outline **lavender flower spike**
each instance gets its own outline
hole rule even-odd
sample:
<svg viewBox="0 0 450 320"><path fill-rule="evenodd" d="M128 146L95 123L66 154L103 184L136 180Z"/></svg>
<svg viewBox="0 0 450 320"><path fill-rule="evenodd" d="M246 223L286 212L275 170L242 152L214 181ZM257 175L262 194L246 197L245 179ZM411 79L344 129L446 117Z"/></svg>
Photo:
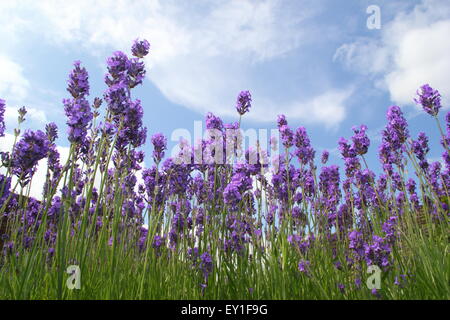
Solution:
<svg viewBox="0 0 450 320"><path fill-rule="evenodd" d="M325 150L322 153L321 160L322 164L326 164L329 158L329 151Z"/></svg>
<svg viewBox="0 0 450 320"><path fill-rule="evenodd" d="M85 68L80 66L80 61L75 61L74 64L75 67L69 75L68 86L67 90L75 99L83 97L86 95L89 95L89 89L88 74Z"/></svg>
<svg viewBox="0 0 450 320"><path fill-rule="evenodd" d="M418 98L413 100L418 104L422 105L423 109L429 114L436 117L441 107L441 99L440 101L441 96L438 90L435 90L427 84L423 84L417 92Z"/></svg>
<svg viewBox="0 0 450 320"><path fill-rule="evenodd" d="M49 142L46 134L40 130L34 131L27 130L24 134L23 138L16 144L14 148L12 165L14 174L19 177L21 177L23 185L26 185L34 174L38 161L47 156L49 149Z"/></svg>
<svg viewBox="0 0 450 320"><path fill-rule="evenodd" d="M251 106L251 102L252 100L251 95L249 91L241 91L238 96L237 99L236 105L236 109L241 116L248 112Z"/></svg>
<svg viewBox="0 0 450 320"><path fill-rule="evenodd" d="M145 39L143 40L136 39L133 44L132 47L132 54L137 57L140 58L142 58L146 56L149 52L150 47L150 43L146 40Z"/></svg>
<svg viewBox="0 0 450 320"><path fill-rule="evenodd" d="M154 147L153 156L154 162L159 163L164 156L165 151L167 147L167 140L165 136L161 133L157 133L152 136L151 141Z"/></svg>
<svg viewBox="0 0 450 320"><path fill-rule="evenodd" d="M2 137L4 136L5 128L4 118L5 108L5 100L0 99L0 137Z"/></svg>

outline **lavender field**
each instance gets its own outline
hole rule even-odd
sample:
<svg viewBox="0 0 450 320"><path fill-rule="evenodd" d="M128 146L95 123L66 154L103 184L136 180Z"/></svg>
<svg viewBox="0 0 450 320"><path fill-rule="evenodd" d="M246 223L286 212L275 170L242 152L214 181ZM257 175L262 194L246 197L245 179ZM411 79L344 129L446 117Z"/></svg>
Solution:
<svg viewBox="0 0 450 320"><path fill-rule="evenodd" d="M416 101L442 138L433 145L441 148L442 158L429 162L430 142L426 132L410 136L407 120L399 106L382 106L378 111L387 114L379 145L370 141L365 124L356 124L336 145L342 161L330 164L328 151L318 152L312 144L305 127L290 127L288 118L281 114L272 122L279 135L246 147L241 125L256 106L249 91L238 92L235 104L235 123L226 123L212 113L205 114L207 137L193 145L181 139L176 157L168 156L167 135L145 128L143 116L147 109L133 93L133 89L142 85L146 72L143 58L149 54L150 42L136 39L129 54L117 50L107 60L104 94L91 95L88 72L80 61L76 61L68 77L67 98L62 103L67 120L65 129L49 123L41 130L22 130L27 117L26 107L19 110L12 151L1 153L0 230L0 299L384 299L450 299L449 219L450 215L450 112L443 114L439 90L426 84L417 89ZM44 159L47 163L46 180L39 200L30 195L38 162ZM63 160L56 147L59 133L66 130L70 144L69 157ZM9 97L0 98L0 137L5 135L5 109ZM366 158L369 153L378 155L381 170L370 170ZM154 148L143 147L147 139ZM144 158L152 165L144 168Z"/></svg>

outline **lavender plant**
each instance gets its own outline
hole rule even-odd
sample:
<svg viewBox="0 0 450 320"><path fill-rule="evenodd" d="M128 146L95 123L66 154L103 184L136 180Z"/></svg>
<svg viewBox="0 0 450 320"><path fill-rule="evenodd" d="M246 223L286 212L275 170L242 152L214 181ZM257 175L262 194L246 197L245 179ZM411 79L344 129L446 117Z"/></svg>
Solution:
<svg viewBox="0 0 450 320"><path fill-rule="evenodd" d="M340 139L337 144L344 166L329 164L329 152L324 150L319 160L305 127L291 128L285 116L280 114L276 122L282 140L271 139L269 150L264 150L261 143L242 151L241 120L250 111L252 99L249 91L240 91L236 103L238 122L227 123L211 113L206 114L205 124L211 134L194 145L182 140L179 155L166 158L167 140L163 133L152 134L151 167L144 168L144 147L147 136L141 101L132 97L132 89L142 84L146 73L143 59L150 51L149 41L137 39L131 47L132 57L119 50L107 59L106 89L101 100L98 96L89 103L89 75L77 60L69 76L67 91L71 97L62 101L67 120L67 131L70 147L68 159L62 164L57 146L58 128L54 123L47 124L45 131L15 131L15 141L12 150L1 154L0 195L0 298L9 299L186 299L449 299L449 260L450 112L445 115L446 133L442 129L439 117L441 105L439 92L428 85L421 86L416 100L436 121L441 133L442 163L428 161L429 139L422 131L416 140L411 138L406 120L399 106L391 106L387 112L387 122L378 151L382 171L378 175L368 167L365 157L372 145L365 125L353 127L353 137ZM42 199L31 198L30 191L38 161L47 160L47 172ZM72 290L66 286L66 268L76 264L82 272L82 289ZM372 265L382 269L382 288L366 288L367 271ZM5 134L4 114L6 102L0 99L0 138ZM19 125L24 121L26 110L19 110ZM100 119L100 107L105 103L105 118Z"/></svg>

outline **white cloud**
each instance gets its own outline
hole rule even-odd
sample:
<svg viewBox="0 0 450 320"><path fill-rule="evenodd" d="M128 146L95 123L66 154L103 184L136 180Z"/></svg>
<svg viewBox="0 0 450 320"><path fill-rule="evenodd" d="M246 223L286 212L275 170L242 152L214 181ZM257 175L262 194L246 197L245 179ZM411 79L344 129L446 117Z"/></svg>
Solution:
<svg viewBox="0 0 450 320"><path fill-rule="evenodd" d="M449 56L450 48L449 34L450 30L450 19L434 23L429 26L412 30L402 38L395 56L396 69L386 75L385 79L393 100L402 103L406 103L411 102L411 98L420 85L427 83L440 90L447 102L450 101L450 60Z"/></svg>
<svg viewBox="0 0 450 320"><path fill-rule="evenodd" d="M411 12L401 12L390 22L382 26L382 33L380 39L359 39L355 42L342 45L336 52L334 59L342 61L346 66L354 69L363 74L374 76L375 84L388 90L392 101L399 104L412 104L416 91L422 84L427 83L441 92L444 104L448 105L450 101L450 61L449 57L450 47L449 35L450 29L450 2L429 0L415 6Z"/></svg>
<svg viewBox="0 0 450 320"><path fill-rule="evenodd" d="M331 90L316 96L308 100L295 102L283 107L282 109L277 105L273 103L264 106L264 113L257 113L255 119L261 121L272 121L276 118L278 114L282 113L286 115L288 119L302 119L304 123L319 123L324 124L327 128L335 127L346 117L346 111L345 102L347 98L349 98L353 91L352 89L348 89L344 90Z"/></svg>
<svg viewBox="0 0 450 320"><path fill-rule="evenodd" d="M317 31L311 21L321 5L311 0L303 0L294 4L276 0L254 1L247 0L215 1L186 2L153 0L144 2L114 1L99 1L94 5L89 1L66 2L54 1L29 1L19 16L23 16L19 23L31 31L38 30L49 40L66 48L68 43L83 47L103 59L112 50L129 48L131 40L141 36L151 41L151 53L146 61L149 67L148 77L169 100L202 113L212 111L220 115L236 115L233 108L237 93L241 90L251 89L254 97L254 107L248 117L261 121L272 121L277 113L286 113L297 119L328 124L338 124L345 115L344 97L349 93L347 89L339 91L329 87L321 88L323 94L315 95L298 85L297 96L291 96L281 109L266 88L271 88L271 79L258 79L259 86L251 87L255 82L255 71L264 67L266 62L284 57L316 37ZM327 97L337 97L335 108ZM328 104L319 108L317 103L325 99ZM313 105L312 115L305 110Z"/></svg>
<svg viewBox="0 0 450 320"><path fill-rule="evenodd" d="M7 100L10 96L13 101L19 101L24 99L27 97L29 86L28 80L24 77L22 67L7 57L0 54L0 69L1 73L0 80L0 97Z"/></svg>

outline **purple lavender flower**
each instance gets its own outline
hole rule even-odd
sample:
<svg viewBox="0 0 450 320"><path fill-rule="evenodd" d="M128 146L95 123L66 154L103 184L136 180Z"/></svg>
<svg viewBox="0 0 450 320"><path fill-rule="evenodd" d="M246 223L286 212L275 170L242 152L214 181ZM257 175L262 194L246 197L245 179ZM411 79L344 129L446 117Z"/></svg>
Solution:
<svg viewBox="0 0 450 320"><path fill-rule="evenodd" d="M249 91L241 91L238 96L237 98L236 105L236 109L241 116L248 112L251 106L251 102L252 100L251 95Z"/></svg>
<svg viewBox="0 0 450 320"><path fill-rule="evenodd" d="M105 94L105 99L108 105L108 109L113 116L119 116L124 114L129 104L129 91L127 85L123 80L119 82L114 84L109 87Z"/></svg>
<svg viewBox="0 0 450 320"><path fill-rule="evenodd" d="M287 241L293 246L297 249L298 249L300 253L304 255L312 245L315 240L315 238L313 234L312 233L303 238L299 235L290 235L287 237Z"/></svg>
<svg viewBox="0 0 450 320"><path fill-rule="evenodd" d="M309 275L310 261L306 260L301 260L298 264L298 270L303 273L307 275Z"/></svg>
<svg viewBox="0 0 450 320"><path fill-rule="evenodd" d="M397 233L396 227L397 223L397 216L392 216L382 225L382 229L385 234L385 238L384 236L385 241L391 245L393 245L398 236Z"/></svg>
<svg viewBox="0 0 450 320"><path fill-rule="evenodd" d="M422 105L423 109L429 114L436 117L441 107L441 96L438 90L435 90L427 84L423 84L417 92L418 97L413 100L418 104Z"/></svg>
<svg viewBox="0 0 450 320"><path fill-rule="evenodd" d="M8 198L10 194L11 180L11 178L9 177L3 176L5 175L0 174L0 208L2 207L4 203Z"/></svg>
<svg viewBox="0 0 450 320"><path fill-rule="evenodd" d="M356 157L350 157L348 158L344 158L345 166L345 170L347 177L351 177L354 176L355 172L357 172L361 167L361 165L358 158Z"/></svg>
<svg viewBox="0 0 450 320"><path fill-rule="evenodd" d="M352 158L356 157L356 153L355 151L348 142L345 138L341 137L338 142L338 148L344 160L345 159Z"/></svg>
<svg viewBox="0 0 450 320"><path fill-rule="evenodd" d="M326 150L325 149L322 153L321 158L321 162L322 164L326 164L328 162L329 156L329 152Z"/></svg>
<svg viewBox="0 0 450 320"><path fill-rule="evenodd" d="M375 180L375 173L367 169L364 170L357 170L355 176L356 183L360 191L356 199L357 205L359 209L362 209L359 202L363 202L367 207L368 203L373 204L377 202L376 193L373 187Z"/></svg>
<svg viewBox="0 0 450 320"><path fill-rule="evenodd" d="M0 137L2 137L4 136L5 128L4 116L5 110L5 100L0 99Z"/></svg>
<svg viewBox="0 0 450 320"><path fill-rule="evenodd" d="M126 74L130 64L130 62L126 54L120 51L115 51L112 56L107 59L107 69L111 78L108 76L105 77L105 82L109 85L116 83L121 80L123 80L126 76Z"/></svg>
<svg viewBox="0 0 450 320"><path fill-rule="evenodd" d="M283 126L288 124L286 119L285 115L278 115L277 120L277 124L279 129Z"/></svg>
<svg viewBox="0 0 450 320"><path fill-rule="evenodd" d="M112 54L114 55L107 59L107 63L108 69L109 74L105 76L105 82L109 87L113 87L120 84L125 90L127 98L129 96L129 89L133 88L139 84L141 84L144 78L146 72L144 62L137 58L133 58L129 59L127 55L121 51L117 51ZM140 48L135 47L135 49L139 51L138 54L143 54L140 50L144 49L138 45ZM111 95L111 93L106 93L107 96ZM123 98L118 100L124 100Z"/></svg>
<svg viewBox="0 0 450 320"><path fill-rule="evenodd" d="M409 179L408 180L406 184L406 189L408 190L409 194L414 194L416 189L416 182L411 178Z"/></svg>
<svg viewBox="0 0 450 320"><path fill-rule="evenodd" d="M323 197L322 199L324 207L329 210L331 209L335 209L341 198L340 183L339 167L335 165L327 167L323 167L319 177L319 187Z"/></svg>
<svg viewBox="0 0 450 320"><path fill-rule="evenodd" d="M206 280L207 280L210 273L212 272L213 268L213 262L211 256L208 252L204 252L200 257L200 269L202 272L205 279Z"/></svg>
<svg viewBox="0 0 450 320"><path fill-rule="evenodd" d="M159 250L165 243L166 239L165 236L155 235L152 244L152 248L156 249L154 250Z"/></svg>
<svg viewBox="0 0 450 320"><path fill-rule="evenodd" d="M390 140L395 145L399 146L404 143L409 136L408 124L402 113L401 109L397 106L392 106L388 109L387 116L388 123L386 129L383 133L389 134L392 136ZM384 134L383 138L387 139L388 137Z"/></svg>
<svg viewBox="0 0 450 320"><path fill-rule="evenodd" d="M249 175L243 172L239 172L234 174L229 184L224 188L223 195L225 203L230 206L232 210L237 210L238 205L242 199L244 193L252 188L252 180Z"/></svg>
<svg viewBox="0 0 450 320"><path fill-rule="evenodd" d="M89 102L83 98L77 99L64 99L63 101L65 113L68 118L67 122L68 128L68 138L70 142L77 143L84 143L86 138L88 128L93 118L93 114L91 110Z"/></svg>
<svg viewBox="0 0 450 320"><path fill-rule="evenodd" d="M265 218L268 225L272 225L274 221L274 216L275 218L276 210L279 208L275 205L274 204L270 205L269 209Z"/></svg>
<svg viewBox="0 0 450 320"><path fill-rule="evenodd" d="M12 163L13 169L13 173L22 178L23 185L27 184L35 171L38 161L46 157L49 151L49 142L45 133L39 130L35 131L27 130L24 134L22 139L15 145L13 155Z"/></svg>
<svg viewBox="0 0 450 320"><path fill-rule="evenodd" d="M123 127L119 134L117 144L117 148L124 147L129 144L136 148L140 147L144 144L146 140L147 128L143 126L143 109L141 105L141 101L138 99L135 101L131 101L125 111L123 123Z"/></svg>
<svg viewBox="0 0 450 320"><path fill-rule="evenodd" d="M371 290L371 294L378 298L381 298L381 296L377 289L375 288L374 288Z"/></svg>
<svg viewBox="0 0 450 320"><path fill-rule="evenodd" d="M444 194L445 193L441 190L439 182L441 174L441 168L442 166L440 162L436 161L436 162L431 163L428 169L427 176L428 174L428 181L432 188L435 193L440 196Z"/></svg>
<svg viewBox="0 0 450 320"><path fill-rule="evenodd" d="M379 148L379 156L383 166L395 164L402 167L402 155L405 142L409 136L408 124L401 110L398 106L392 106L388 109L387 116L388 123L382 133L382 142ZM385 167L385 171L390 171Z"/></svg>
<svg viewBox="0 0 450 320"><path fill-rule="evenodd" d="M284 125L279 128L279 129L281 136L282 143L285 148L289 149L293 145L294 135L292 131L289 127L288 125Z"/></svg>
<svg viewBox="0 0 450 320"><path fill-rule="evenodd" d="M162 159L164 157L165 151L167 148L167 140L165 136L161 133L157 133L152 136L151 141L154 147L153 154L153 158L156 163L159 163Z"/></svg>
<svg viewBox="0 0 450 320"><path fill-rule="evenodd" d="M135 87L143 82L146 73L145 66L144 62L139 60L138 58L131 58L128 70L128 85L130 89Z"/></svg>
<svg viewBox="0 0 450 320"><path fill-rule="evenodd" d="M422 169L426 170L428 167L428 162L426 158L427 153L428 154L429 150L428 139L427 135L423 132L420 132L417 140L413 140L412 143L412 149L414 153L419 160L419 164Z"/></svg>
<svg viewBox="0 0 450 320"><path fill-rule="evenodd" d="M446 115L446 123L447 131L450 130L450 111L448 111Z"/></svg>
<svg viewBox="0 0 450 320"><path fill-rule="evenodd" d="M300 127L296 130L294 138L294 143L297 149L296 148L295 154L298 158L302 164L307 164L314 160L315 152L311 145L310 140L304 127Z"/></svg>
<svg viewBox="0 0 450 320"><path fill-rule="evenodd" d="M18 113L19 114L18 121L19 123L23 123L26 119L25 118L26 113L27 115L27 111L24 105L23 107L19 108Z"/></svg>
<svg viewBox="0 0 450 320"><path fill-rule="evenodd" d="M354 135L352 138L353 143L352 148L358 155L362 155L366 154L370 145L370 141L366 133L367 127L366 125L362 125L358 128L359 127L353 127Z"/></svg>
<svg viewBox="0 0 450 320"><path fill-rule="evenodd" d="M216 117L213 113L209 112L208 114L207 112L205 123L206 121L206 129L210 130L214 130L214 129L222 131L224 126L223 123L222 119L220 117Z"/></svg>
<svg viewBox="0 0 450 320"><path fill-rule="evenodd" d="M88 74L85 68L80 66L81 62L79 61L74 61L74 67L75 67L72 71L69 76L67 92L68 90L74 99L81 98L89 94L89 89Z"/></svg>
<svg viewBox="0 0 450 320"><path fill-rule="evenodd" d="M376 265L384 269L388 268L390 265L389 257L391 252L391 248L382 237L377 236L373 234L372 240L372 244L365 244L365 256L367 265Z"/></svg>
<svg viewBox="0 0 450 320"><path fill-rule="evenodd" d="M350 242L349 243L349 248L352 249L356 256L355 256L357 260L361 260L364 256L364 248L365 244L364 242L362 233L358 231L354 230L355 231L350 232L348 236Z"/></svg>
<svg viewBox="0 0 450 320"><path fill-rule="evenodd" d="M139 58L143 58L144 57L149 53L150 45L150 44L146 39L142 40L136 39L133 44L131 50L133 55Z"/></svg>
<svg viewBox="0 0 450 320"><path fill-rule="evenodd" d="M50 142L54 142L58 137L58 128L56 124L52 122L48 124L47 124L45 128L46 130L47 137Z"/></svg>

